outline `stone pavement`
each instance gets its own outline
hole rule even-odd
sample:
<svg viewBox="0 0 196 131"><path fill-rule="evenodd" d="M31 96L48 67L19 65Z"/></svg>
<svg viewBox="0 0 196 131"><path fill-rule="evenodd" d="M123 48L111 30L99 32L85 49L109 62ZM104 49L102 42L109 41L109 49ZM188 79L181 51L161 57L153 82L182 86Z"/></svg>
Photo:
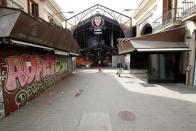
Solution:
<svg viewBox="0 0 196 131"><path fill-rule="evenodd" d="M99 73L94 69L78 70L64 80L48 90L37 98L29 103L25 106L8 117L0 121L0 131L196 131L196 89L184 86L180 84L167 84L163 85L153 84L148 84L141 80L127 73L123 74L121 78L115 77L115 70L109 69L104 69L102 73Z"/></svg>

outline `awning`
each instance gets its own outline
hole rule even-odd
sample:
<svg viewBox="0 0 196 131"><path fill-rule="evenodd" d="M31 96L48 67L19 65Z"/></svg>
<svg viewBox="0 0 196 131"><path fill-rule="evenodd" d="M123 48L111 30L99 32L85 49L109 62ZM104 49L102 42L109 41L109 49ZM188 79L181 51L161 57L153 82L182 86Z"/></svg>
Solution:
<svg viewBox="0 0 196 131"><path fill-rule="evenodd" d="M69 53L70 55L75 56L79 56L79 54L73 53Z"/></svg>
<svg viewBox="0 0 196 131"><path fill-rule="evenodd" d="M57 50L53 48L48 47L39 45L26 42L18 41L19 40L14 40L10 39L10 42L15 45L21 45L35 47L44 49L54 51L55 54L65 56L71 55L76 56L80 55L77 53L69 52L58 50Z"/></svg>
<svg viewBox="0 0 196 131"><path fill-rule="evenodd" d="M52 49L61 50L65 52L68 52L79 53L79 46L78 44L74 38L70 30L59 27L53 24L51 24L43 20L43 19L32 17L23 11L22 11L18 9L7 8L1 7L0 10L0 39L5 38L14 40L18 40L14 42L21 44L27 44L34 47Z"/></svg>
<svg viewBox="0 0 196 131"><path fill-rule="evenodd" d="M118 39L118 48L119 54L124 54L132 52L169 52L186 51L190 51L190 50L184 41L185 33L185 29L183 28L179 28L177 29L169 30L164 32L160 32L155 34L146 35L141 37L132 38L128 38Z"/></svg>
<svg viewBox="0 0 196 131"><path fill-rule="evenodd" d="M184 51L191 51L189 49L185 48L161 48L157 49L137 49L138 52L171 52Z"/></svg>
<svg viewBox="0 0 196 131"><path fill-rule="evenodd" d="M134 40L130 40L130 44L132 45L132 48L130 48L129 52L137 51L138 52L168 52L185 51L189 51L189 50L185 43L183 42L172 42L156 41L148 41Z"/></svg>
<svg viewBox="0 0 196 131"><path fill-rule="evenodd" d="M67 52L56 50L54 50L54 53L58 55L67 56L70 54Z"/></svg>
<svg viewBox="0 0 196 131"><path fill-rule="evenodd" d="M53 48L44 46L31 43L27 42L20 41L16 40L10 39L10 42L17 45L21 45L35 47L49 50L55 50Z"/></svg>

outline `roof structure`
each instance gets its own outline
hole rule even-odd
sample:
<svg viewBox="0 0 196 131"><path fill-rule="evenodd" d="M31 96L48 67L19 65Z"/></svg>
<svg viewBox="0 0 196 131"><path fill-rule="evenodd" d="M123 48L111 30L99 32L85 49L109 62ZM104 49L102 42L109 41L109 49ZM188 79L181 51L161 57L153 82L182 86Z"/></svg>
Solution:
<svg viewBox="0 0 196 131"><path fill-rule="evenodd" d="M79 52L79 46L73 36L71 32L67 29L61 28L55 25L49 23L43 20L44 19L36 18L32 17L23 11L17 9L7 8L0 8L0 36L1 40L6 39L10 39L9 43L25 44L30 46L47 48L70 52L77 53Z"/></svg>
<svg viewBox="0 0 196 131"><path fill-rule="evenodd" d="M118 23L121 27L125 36L126 37L130 37L130 29L132 25L132 18L128 16L114 10L99 4L95 4L97 5L92 6L89 8L69 18L66 21L68 25L68 28L74 31L78 24L87 19L97 14L100 14L107 17L112 19Z"/></svg>
<svg viewBox="0 0 196 131"><path fill-rule="evenodd" d="M124 54L134 52L168 52L185 51L189 51L189 49L187 45L185 44L184 39L185 38L181 36L184 36L185 30L184 28L177 28L179 29L175 29L157 33L153 34L146 35L141 37L132 38L128 38L118 39L118 50L120 54Z"/></svg>

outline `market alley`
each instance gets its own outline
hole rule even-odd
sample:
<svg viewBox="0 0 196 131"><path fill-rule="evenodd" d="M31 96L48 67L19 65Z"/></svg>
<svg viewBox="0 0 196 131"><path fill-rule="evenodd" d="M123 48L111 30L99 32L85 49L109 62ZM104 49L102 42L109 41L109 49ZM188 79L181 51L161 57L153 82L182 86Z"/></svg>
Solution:
<svg viewBox="0 0 196 131"><path fill-rule="evenodd" d="M20 109L1 121L0 122L0 131L145 131L183 131L187 130L191 131L195 131L196 127L196 102L195 97L196 91L195 89L178 84L170 84L164 85L148 84L125 72L120 79L116 75L116 71L112 69L104 69L102 73L100 73L95 69L81 69L75 71L68 77L46 91L38 97Z"/></svg>

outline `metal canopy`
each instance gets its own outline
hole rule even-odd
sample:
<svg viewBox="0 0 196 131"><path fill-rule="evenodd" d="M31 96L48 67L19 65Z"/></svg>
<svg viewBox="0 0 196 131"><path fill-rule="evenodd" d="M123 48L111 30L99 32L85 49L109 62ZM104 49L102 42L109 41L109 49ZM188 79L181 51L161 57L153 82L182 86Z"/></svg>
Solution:
<svg viewBox="0 0 196 131"><path fill-rule="evenodd" d="M41 48L56 49L62 51L68 52L79 53L79 46L73 36L71 32L71 31L58 27L54 25L50 24L42 19L38 18L31 17L31 16L22 11L17 9L7 8L0 8L0 36L1 40L5 39L6 38L11 40L7 43L18 43L16 44L31 46Z"/></svg>
<svg viewBox="0 0 196 131"><path fill-rule="evenodd" d="M133 46L134 48L139 49L152 49L167 48L185 48L187 47L184 42L172 42L156 41L152 41L136 40L130 40L130 42Z"/></svg>
<svg viewBox="0 0 196 131"><path fill-rule="evenodd" d="M172 42L156 41L150 41L134 40L130 40L125 43L123 41L124 46L127 46L123 48L127 50L122 51L121 49L120 54L135 52L135 51L138 52L169 52L186 51L190 51L184 42Z"/></svg>
<svg viewBox="0 0 196 131"><path fill-rule="evenodd" d="M167 52L186 51L190 51L190 50L184 41L185 29L183 28L178 28L176 29L170 30L153 34L151 34L139 37L133 38L128 38L118 39L118 50L120 54L123 54L133 52L135 51L140 52Z"/></svg>
<svg viewBox="0 0 196 131"><path fill-rule="evenodd" d="M178 52L187 51L191 51L187 48L179 48L175 47L177 48L163 48L149 49L137 49L138 52Z"/></svg>
<svg viewBox="0 0 196 131"><path fill-rule="evenodd" d="M98 13L108 17L116 21L117 22L118 22L122 29L124 34L126 38L130 37L130 29L132 25L132 18L121 13L104 6L99 4L97 4L93 6L73 16L67 19L66 18L67 26L72 32L73 32L78 24L84 20L97 14Z"/></svg>
<svg viewBox="0 0 196 131"><path fill-rule="evenodd" d="M156 41L148 41L134 40L130 40L130 42L132 45L134 49L131 49L131 51L135 50L139 52L164 52L167 51L165 52L173 51L171 52L178 51L188 51L188 48L184 42L172 42Z"/></svg>

